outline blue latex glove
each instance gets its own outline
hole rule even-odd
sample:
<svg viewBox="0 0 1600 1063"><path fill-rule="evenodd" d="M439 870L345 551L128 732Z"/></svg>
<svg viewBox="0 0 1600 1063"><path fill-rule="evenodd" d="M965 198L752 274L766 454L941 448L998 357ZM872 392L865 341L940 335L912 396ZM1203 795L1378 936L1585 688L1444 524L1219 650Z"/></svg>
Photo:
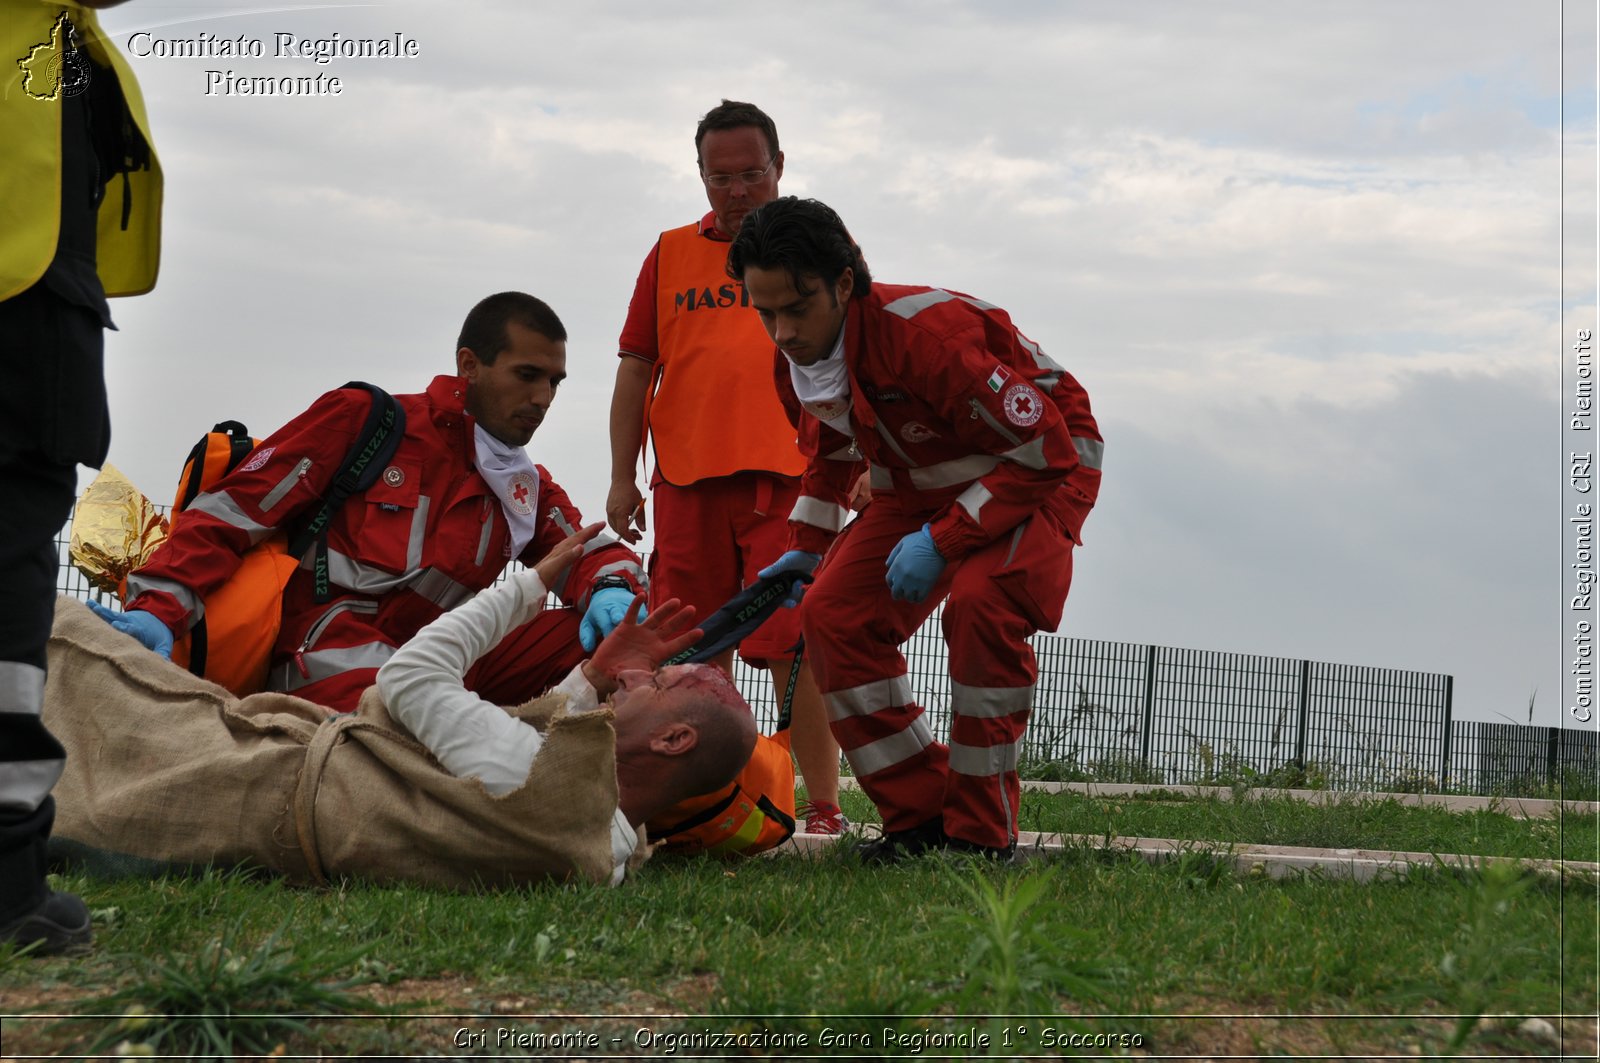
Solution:
<svg viewBox="0 0 1600 1063"><path fill-rule="evenodd" d="M783 601L784 608L792 608L798 605L803 595L806 584L820 563L821 555L799 550L790 550L781 555L775 562L759 571L757 575L758 579L763 579L783 573L794 573L796 577L791 585L789 594Z"/></svg>
<svg viewBox="0 0 1600 1063"><path fill-rule="evenodd" d="M887 557L887 582L893 599L918 603L924 601L946 567L946 561L934 545L929 525L925 524L919 531L906 535L893 549Z"/></svg>
<svg viewBox="0 0 1600 1063"><path fill-rule="evenodd" d="M603 587L593 592L580 626L580 642L585 651L592 653L606 636L622 622L635 595L633 591L618 587ZM637 618L641 623L648 615L647 609L642 605Z"/></svg>
<svg viewBox="0 0 1600 1063"><path fill-rule="evenodd" d="M166 624L149 612L135 609L122 612L106 607L90 599L87 603L90 609L116 629L134 638L147 648L162 657L170 660L174 642L173 634Z"/></svg>

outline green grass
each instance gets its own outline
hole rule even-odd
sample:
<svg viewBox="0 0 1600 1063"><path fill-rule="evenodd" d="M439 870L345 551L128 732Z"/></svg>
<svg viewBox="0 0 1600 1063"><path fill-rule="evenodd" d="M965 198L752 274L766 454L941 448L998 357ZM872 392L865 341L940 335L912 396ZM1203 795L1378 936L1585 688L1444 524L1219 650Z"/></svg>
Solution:
<svg viewBox="0 0 1600 1063"><path fill-rule="evenodd" d="M1101 1019L1093 1016L1209 1013L1396 1016L1307 1030L1275 1020L1251 1035L1266 1049L1391 1052L1404 1041L1432 1051L1449 1046L1461 1023L1405 1016L1489 1012L1584 1014L1595 1010L1595 885L1422 868L1399 880L1363 885L1311 877L1281 881L1238 875L1199 852L1161 866L1081 849L1024 870L938 857L889 868L864 868L846 854L722 864L700 859L657 859L624 889L540 888L477 896L359 885L316 891L240 874L146 881L65 880L98 910L96 951L86 958L41 960L0 955L0 999L51 994L42 1010L161 1011L144 957L204 956L226 939L234 956L255 956L268 941L274 972L301 966L308 982L357 983L373 998L408 988L407 999L427 1013L513 1014L683 1012L715 1019L648 1020L653 1029L798 1030L815 1039L823 1026L869 1034L968 1029L955 1015L1027 1013L1053 1016L1053 1029L1140 1033L1146 1053L1212 1050L1243 1027L1210 1028L1178 1018ZM305 1020L313 1033L275 1029L293 1051L493 1053L496 1044L454 1046L455 1028L541 1030L603 1026L631 1032L641 1021L496 1019L474 1022L375 1015ZM79 1051L97 1038L136 1039L151 1027L126 1029L111 1019L5 1021L7 1052ZM1510 1034L1467 1025L1464 1049L1529 1048ZM805 1015L898 1015L888 1019L807 1019ZM997 1037L1022 1022L974 1026Z"/></svg>

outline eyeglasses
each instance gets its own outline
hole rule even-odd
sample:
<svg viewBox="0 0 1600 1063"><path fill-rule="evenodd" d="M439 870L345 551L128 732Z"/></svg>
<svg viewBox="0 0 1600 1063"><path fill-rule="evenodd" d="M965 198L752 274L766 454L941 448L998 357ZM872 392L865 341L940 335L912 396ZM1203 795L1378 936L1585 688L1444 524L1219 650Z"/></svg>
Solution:
<svg viewBox="0 0 1600 1063"><path fill-rule="evenodd" d="M775 155L765 168L758 171L754 170L746 171L736 174L702 174L702 180L710 188L720 190L729 188L735 180L747 187L760 182L776 164Z"/></svg>

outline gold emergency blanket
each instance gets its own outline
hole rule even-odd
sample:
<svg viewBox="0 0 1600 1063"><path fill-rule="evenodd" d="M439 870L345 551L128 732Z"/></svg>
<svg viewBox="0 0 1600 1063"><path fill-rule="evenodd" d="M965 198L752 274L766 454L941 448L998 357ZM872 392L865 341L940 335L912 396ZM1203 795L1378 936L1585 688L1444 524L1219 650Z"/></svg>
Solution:
<svg viewBox="0 0 1600 1063"><path fill-rule="evenodd" d="M112 464L107 462L77 502L71 526L69 553L73 563L98 590L118 594L129 572L143 565L168 535L168 521L146 497Z"/></svg>
<svg viewBox="0 0 1600 1063"><path fill-rule="evenodd" d="M390 718L373 687L355 713L340 716L289 694L261 693L241 699L149 652L70 598L60 597L51 641L43 720L67 749L66 772L56 787L55 835L92 851L183 865L258 866L299 881L322 882L347 877L468 889L577 878L604 884L612 878L611 821L618 802L611 709L568 714L564 698L548 695L514 711L547 736L523 788L496 799L476 781L450 776L420 743ZM646 856L642 839L635 865Z"/></svg>

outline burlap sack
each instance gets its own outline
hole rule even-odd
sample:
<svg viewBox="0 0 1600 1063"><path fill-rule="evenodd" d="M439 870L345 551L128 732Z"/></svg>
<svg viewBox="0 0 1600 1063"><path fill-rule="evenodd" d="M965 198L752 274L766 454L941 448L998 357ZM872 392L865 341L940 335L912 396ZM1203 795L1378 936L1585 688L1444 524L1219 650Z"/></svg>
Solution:
<svg viewBox="0 0 1600 1063"><path fill-rule="evenodd" d="M374 689L367 692L357 713L330 718L325 709L289 695L262 693L241 699L146 651L71 598L58 598L45 699L44 721L68 750L66 772L56 787L56 836L95 850L168 863L260 866L298 880L320 881L347 876L383 881L401 880L459 889L570 878L607 882L612 874L610 827L617 800L611 709L571 714L559 698L543 698L515 712L545 729L546 739L524 787L499 799L489 795L477 781L456 779L443 770L423 746L390 719Z"/></svg>

